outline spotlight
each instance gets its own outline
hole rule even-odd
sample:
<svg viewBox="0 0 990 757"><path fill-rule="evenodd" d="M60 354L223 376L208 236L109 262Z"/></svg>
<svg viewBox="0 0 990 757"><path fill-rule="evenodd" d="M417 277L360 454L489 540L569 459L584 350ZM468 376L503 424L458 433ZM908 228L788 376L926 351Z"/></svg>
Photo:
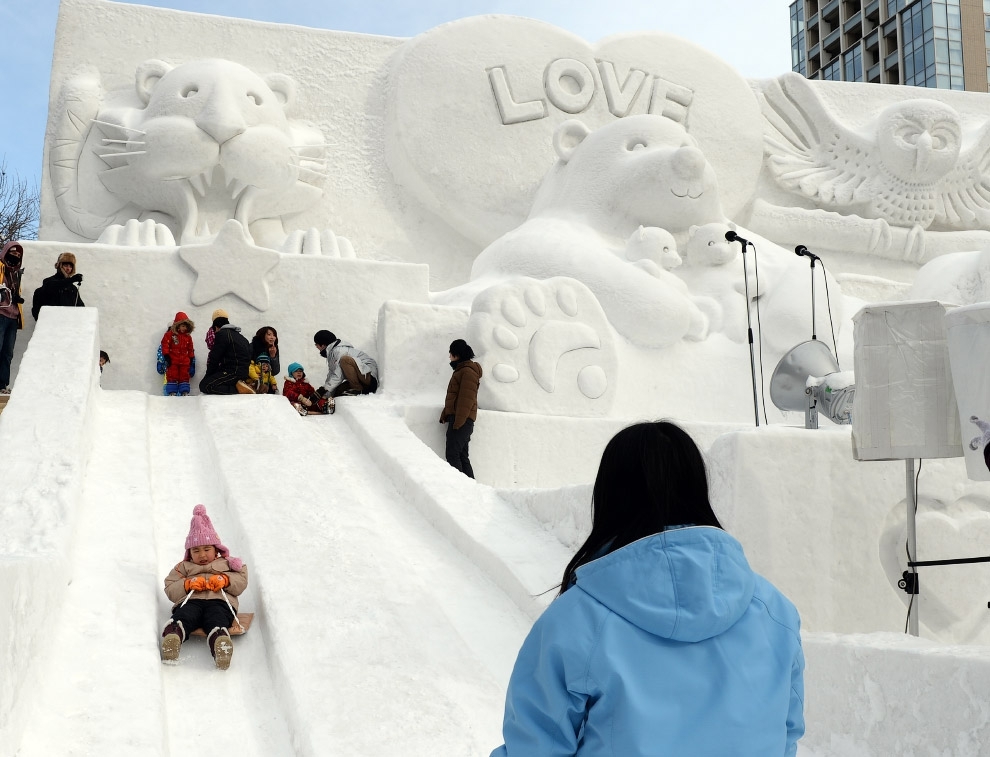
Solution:
<svg viewBox="0 0 990 757"><path fill-rule="evenodd" d="M814 339L798 344L783 356L776 367L770 382L770 394L772 402L777 408L787 411L805 411L805 429L818 429L818 415L820 411L836 424L850 424L852 420L852 405L855 392L853 371L840 372L838 364L831 351L823 342Z"/></svg>

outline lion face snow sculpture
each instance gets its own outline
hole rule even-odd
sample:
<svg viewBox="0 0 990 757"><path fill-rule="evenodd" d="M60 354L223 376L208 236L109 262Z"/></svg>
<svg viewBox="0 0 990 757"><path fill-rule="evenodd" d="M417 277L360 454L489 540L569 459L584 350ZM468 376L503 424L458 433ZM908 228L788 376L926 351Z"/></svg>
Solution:
<svg viewBox="0 0 990 757"><path fill-rule="evenodd" d="M294 81L277 73L261 77L242 65L226 60L206 59L175 66L160 60L148 60L136 70L135 89L142 106L105 103L98 79L88 73L69 82L64 90L65 110L51 162L53 185L62 219L72 231L93 240L108 226L137 218L152 218L166 224L183 245L212 238L227 220L237 220L264 244L278 244L285 236L279 217L303 210L320 199L325 143L318 129L287 118L286 111L295 98ZM96 196L102 186L109 192Z"/></svg>
<svg viewBox="0 0 990 757"><path fill-rule="evenodd" d="M669 249L671 235L685 234L691 225L723 221L714 171L683 126L662 116L643 115L622 118L592 133L575 119L563 123L554 134L554 144L559 160L541 186L527 221L486 248L477 258L472 269L472 285L477 292L481 285L519 275L541 280L561 276L577 279L592 291L615 330L635 344L647 347L665 347L686 337L700 339L707 333L707 322L682 281L666 269L673 266ZM655 239L657 249L652 253L642 247Z"/></svg>

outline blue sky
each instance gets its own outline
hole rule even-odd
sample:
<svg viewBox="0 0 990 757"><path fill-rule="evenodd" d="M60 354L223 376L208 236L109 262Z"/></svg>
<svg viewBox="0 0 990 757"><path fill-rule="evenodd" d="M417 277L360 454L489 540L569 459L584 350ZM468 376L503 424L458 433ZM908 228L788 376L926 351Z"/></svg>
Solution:
<svg viewBox="0 0 990 757"><path fill-rule="evenodd" d="M644 30L662 30L693 40L722 57L747 78L773 77L790 69L788 0L555 0L503 0L499 2L476 0L294 0L284 3L273 0L150 0L139 4L312 27L402 37L412 37L439 24L462 17L488 13L503 13L543 19L593 42L614 33ZM6 159L7 169L40 185L53 42L58 10L58 0L0 0L0 28L4 29L4 52L0 75L0 94L3 116L0 120L0 159Z"/></svg>

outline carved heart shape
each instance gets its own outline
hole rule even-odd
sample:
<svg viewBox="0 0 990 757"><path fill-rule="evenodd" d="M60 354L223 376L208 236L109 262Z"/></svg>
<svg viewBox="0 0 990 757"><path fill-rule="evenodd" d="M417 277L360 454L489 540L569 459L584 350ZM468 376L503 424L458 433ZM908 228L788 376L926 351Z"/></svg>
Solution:
<svg viewBox="0 0 990 757"><path fill-rule="evenodd" d="M748 83L734 69L713 54L681 38L657 32L611 36L594 47L578 37L546 23L511 16L481 16L445 24L410 40L395 54L389 75L385 132L386 158L397 182L471 240L484 246L524 221L541 180L556 160L551 137L559 123L575 117L594 129L626 115L655 112L683 123L716 171L724 211L731 219L751 199L762 163L762 125L759 104Z"/></svg>
<svg viewBox="0 0 990 757"><path fill-rule="evenodd" d="M919 567L920 587L920 604L919 617L923 636L947 643L972 644L990 644L990 626L987 622L990 611L987 604L990 599L990 563ZM929 498L921 497L916 521L917 541L917 559L922 561L985 556L990 554L990 515L985 498L962 497L949 505ZM907 569L905 552L906 532L905 504L901 502L890 512L880 546L881 561L894 589L906 604L909 596L896 586L903 571Z"/></svg>

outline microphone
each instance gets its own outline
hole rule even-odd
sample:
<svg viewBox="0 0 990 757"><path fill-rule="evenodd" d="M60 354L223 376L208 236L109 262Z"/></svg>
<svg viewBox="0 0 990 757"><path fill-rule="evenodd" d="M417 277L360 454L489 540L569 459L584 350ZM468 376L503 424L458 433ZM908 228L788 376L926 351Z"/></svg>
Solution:
<svg viewBox="0 0 990 757"><path fill-rule="evenodd" d="M725 239L730 242L734 242L737 241L743 244L744 247L750 244L750 242L740 236L733 230L730 230L725 233Z"/></svg>
<svg viewBox="0 0 990 757"><path fill-rule="evenodd" d="M809 251L807 247L803 245L797 245L794 250L796 255L808 257L813 260L821 260L818 256L813 253Z"/></svg>

